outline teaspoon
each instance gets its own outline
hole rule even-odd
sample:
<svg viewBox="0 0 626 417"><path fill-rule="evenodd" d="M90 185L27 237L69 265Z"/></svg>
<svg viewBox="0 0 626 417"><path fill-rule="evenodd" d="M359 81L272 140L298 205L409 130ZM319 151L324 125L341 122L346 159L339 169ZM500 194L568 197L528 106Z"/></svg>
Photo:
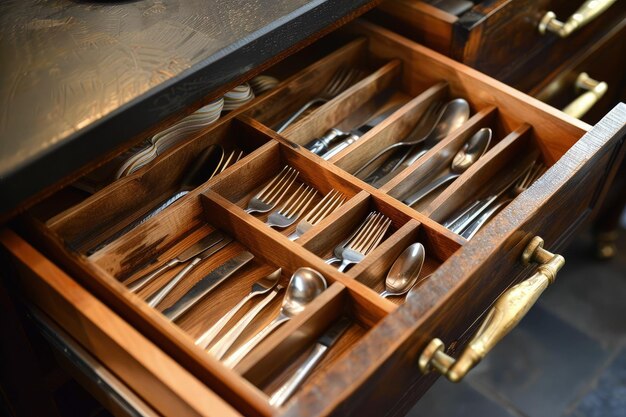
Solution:
<svg viewBox="0 0 626 417"><path fill-rule="evenodd" d="M420 243L414 243L405 249L398 257L392 266L387 275L385 282L386 289L380 295L384 298L391 296L399 296L404 294L410 290L417 280L422 269L425 258L425 247Z"/></svg>
<svg viewBox="0 0 626 417"><path fill-rule="evenodd" d="M466 143L457 153L454 157L450 169L450 173L434 181L425 187L419 190L402 201L409 206L414 204L443 185L457 178L471 166L485 153L489 146L492 136L492 132L490 128L482 128L469 139Z"/></svg>
<svg viewBox="0 0 626 417"><path fill-rule="evenodd" d="M284 297L279 315L259 332L253 337L240 347L223 362L228 368L233 368L265 338L277 328L284 323L303 311L307 305L323 292L328 287L325 278L317 271L311 268L303 267L295 271L290 280Z"/></svg>

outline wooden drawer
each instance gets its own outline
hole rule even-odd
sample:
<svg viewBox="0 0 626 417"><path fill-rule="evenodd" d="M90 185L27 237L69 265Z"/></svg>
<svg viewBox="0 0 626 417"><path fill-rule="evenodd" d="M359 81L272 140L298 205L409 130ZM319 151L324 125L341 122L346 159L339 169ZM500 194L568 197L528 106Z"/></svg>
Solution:
<svg viewBox="0 0 626 417"><path fill-rule="evenodd" d="M480 73L387 30L360 21L329 37L338 49L285 80L279 86L128 177L121 179L76 205L46 219L45 204L22 218L18 233L4 230L0 240L15 261L26 297L48 315L161 414L168 415L229 415L231 409L250 416L393 415L404 413L436 379L434 372L423 376L417 365L419 355L434 336L444 340L452 357L462 351L478 320L505 289L529 276L536 267L522 264L520 257L533 236L542 236L548 249L560 251L579 225L591 216L624 153L626 106L621 104L593 128ZM231 370L194 343L197 337L246 294L254 281L279 267L283 285L297 268L305 266L318 270L327 279L329 288ZM264 225L265 216L254 216L243 211L251 195L287 164L300 172L298 180L325 194L334 188L345 194L346 203L294 242L287 238L293 227L280 232ZM414 163L377 190L351 173L383 146L401 140L432 101L452 97L464 97L473 111L468 121ZM246 151L243 158L160 213L93 253L89 250L172 191L179 176L172 172L214 142ZM441 223L473 199L485 195L527 164L533 155L550 168L469 241L447 230ZM142 299L173 275L165 275L135 295L124 284L160 266L215 228L229 233L236 241L198 266L164 300L156 310ZM411 209L400 201L418 179L446 163L469 136L484 126L494 130L493 145L481 159L436 196ZM379 103L380 92L400 106L384 121L363 135L357 142L326 162L300 146L336 125L352 113ZM372 210L382 212L392 223L381 244L345 274L323 261L332 248ZM321 334L344 313L352 319L352 325L290 401L280 410L270 405L268 396L293 370ZM405 247L416 240L425 245L427 255L422 275L434 274L420 286L411 302L380 297L386 272ZM160 313L207 273L243 249L253 253L254 259L174 323ZM279 122L321 91L336 71L342 66L361 67L363 76L351 86L279 134L272 130ZM275 298L253 328L260 329L281 306ZM159 177L168 185L149 193Z"/></svg>
<svg viewBox="0 0 626 417"><path fill-rule="evenodd" d="M548 0L535 1L517 0L477 1L472 8L459 16L452 15L425 2L409 0L390 0L383 3L371 15L373 19L408 37L433 48L516 88L533 95L566 66L569 59L584 52L626 17L626 3L616 1L609 9L564 39L553 33L541 34L538 29L539 24L548 11L553 11L562 22L576 11L584 1Z"/></svg>

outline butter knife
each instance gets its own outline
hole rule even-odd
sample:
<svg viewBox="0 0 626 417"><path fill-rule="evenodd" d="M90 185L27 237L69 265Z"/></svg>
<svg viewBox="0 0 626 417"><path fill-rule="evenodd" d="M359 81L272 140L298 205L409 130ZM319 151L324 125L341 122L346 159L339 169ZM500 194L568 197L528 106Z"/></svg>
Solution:
<svg viewBox="0 0 626 417"><path fill-rule="evenodd" d="M274 406L282 406L295 392L310 375L315 368L324 357L328 351L346 331L352 322L348 317L342 316L339 320L328 329L317 341L313 349L307 358L284 384L271 395L270 400L270 404Z"/></svg>
<svg viewBox="0 0 626 417"><path fill-rule="evenodd" d="M186 262L196 257L201 253L215 245L224 239L224 235L219 230L215 230L182 252L176 257L172 259L155 271L147 275L145 275L132 282L127 288L132 292L137 292L155 278L176 265L180 263Z"/></svg>
<svg viewBox="0 0 626 417"><path fill-rule="evenodd" d="M172 321L176 320L221 283L253 259L255 257L249 252L245 251L223 263L199 281L177 301L170 307L164 310L163 314Z"/></svg>

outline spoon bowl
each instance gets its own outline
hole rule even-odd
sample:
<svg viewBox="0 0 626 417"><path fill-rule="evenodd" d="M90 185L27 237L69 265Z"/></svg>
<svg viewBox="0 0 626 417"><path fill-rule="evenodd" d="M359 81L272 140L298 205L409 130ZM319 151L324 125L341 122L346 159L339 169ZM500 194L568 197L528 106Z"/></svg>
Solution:
<svg viewBox="0 0 626 417"><path fill-rule="evenodd" d="M317 271L311 268L303 267L294 272L287 287L280 314L288 317L292 317L298 314L313 300L327 288L327 283L323 276Z"/></svg>
<svg viewBox="0 0 626 417"><path fill-rule="evenodd" d="M405 249L396 260L389 271L386 278L385 283L386 289L380 295L385 298L389 296L399 296L404 294L410 290L417 280L422 269L425 258L425 247L420 243L414 243Z"/></svg>

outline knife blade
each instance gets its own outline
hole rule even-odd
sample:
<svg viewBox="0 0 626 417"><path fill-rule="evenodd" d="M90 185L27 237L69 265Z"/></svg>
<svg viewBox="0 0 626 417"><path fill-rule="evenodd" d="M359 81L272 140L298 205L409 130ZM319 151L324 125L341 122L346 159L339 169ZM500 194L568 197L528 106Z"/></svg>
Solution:
<svg viewBox="0 0 626 417"><path fill-rule="evenodd" d="M253 259L254 255L249 252L245 251L223 263L212 271L199 281L178 300L170 307L164 310L163 313L168 319L174 321L187 311L201 299L208 294L221 283L232 275Z"/></svg>
<svg viewBox="0 0 626 417"><path fill-rule="evenodd" d="M155 278L176 265L180 263L186 262L222 241L224 237L223 233L219 230L215 230L182 252L176 257L172 259L152 273L143 276L132 282L127 288L132 292L137 292Z"/></svg>

